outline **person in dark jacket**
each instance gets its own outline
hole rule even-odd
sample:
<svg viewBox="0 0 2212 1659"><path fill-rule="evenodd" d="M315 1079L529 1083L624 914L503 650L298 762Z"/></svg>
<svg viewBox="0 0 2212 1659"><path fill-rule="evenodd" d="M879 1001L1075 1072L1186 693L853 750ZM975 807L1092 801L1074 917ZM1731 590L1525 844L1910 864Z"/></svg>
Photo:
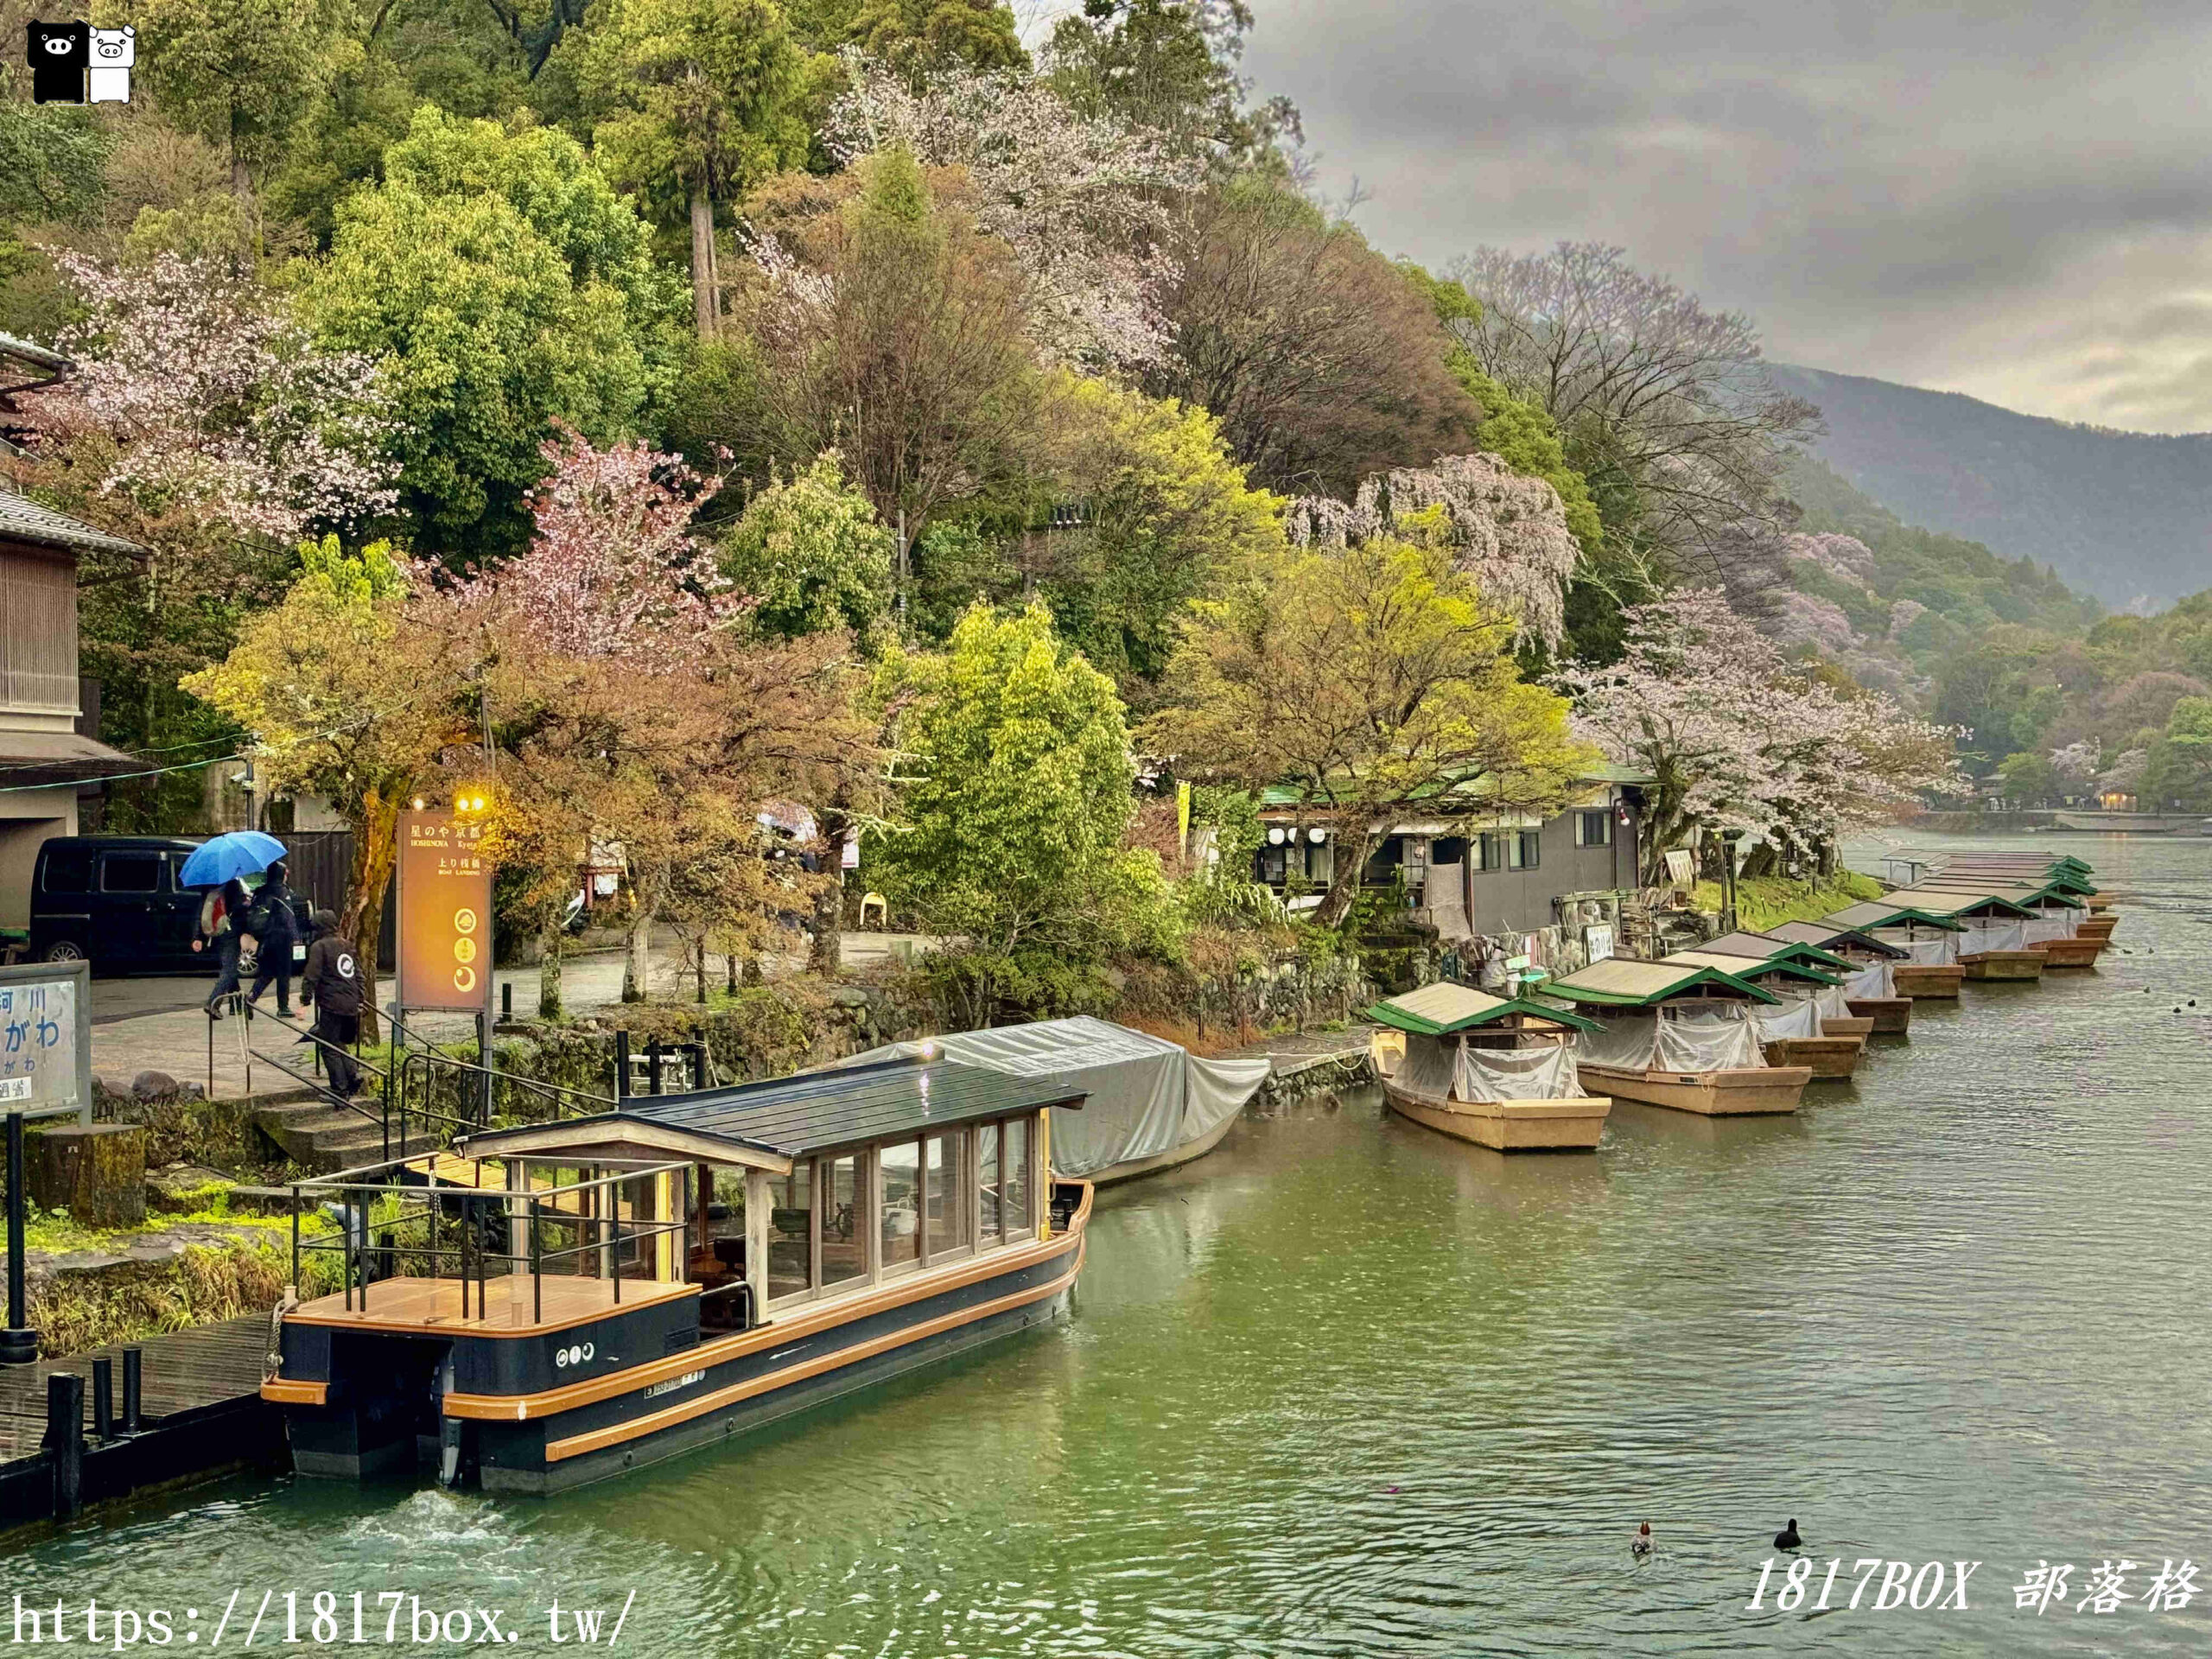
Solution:
<svg viewBox="0 0 2212 1659"><path fill-rule="evenodd" d="M348 1050L359 1041L363 986L353 944L338 933L335 913L326 908L314 912L315 938L309 947L302 972L302 1000L316 1010L315 1031L334 1093L349 1097L360 1091L360 1073Z"/></svg>
<svg viewBox="0 0 2212 1659"><path fill-rule="evenodd" d="M193 942L193 950L214 950L219 963L219 979L205 1006L211 1019L222 1017L226 999L239 989L241 953L251 896L241 880L234 877L210 893L202 904L198 936Z"/></svg>
<svg viewBox="0 0 2212 1659"><path fill-rule="evenodd" d="M288 866L280 860L269 866L265 880L254 901L251 932L258 942L258 964L248 1000L256 1004L272 982L276 986L278 1014L289 1016L295 946L301 937L295 896L288 886Z"/></svg>

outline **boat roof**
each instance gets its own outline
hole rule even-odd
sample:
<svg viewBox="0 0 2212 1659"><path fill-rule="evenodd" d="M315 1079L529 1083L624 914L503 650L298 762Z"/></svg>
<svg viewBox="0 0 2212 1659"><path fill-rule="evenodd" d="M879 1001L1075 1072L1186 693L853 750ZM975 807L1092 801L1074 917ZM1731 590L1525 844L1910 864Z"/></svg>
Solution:
<svg viewBox="0 0 2212 1659"><path fill-rule="evenodd" d="M1541 1021L1581 1030L1596 1030L1593 1021L1571 1012L1517 997L1502 999L1476 988L1451 982L1440 982L1384 1000L1367 1008L1365 1017L1410 1033L1427 1036L1443 1036L1524 1015Z"/></svg>
<svg viewBox="0 0 2212 1659"><path fill-rule="evenodd" d="M2070 892L2088 893L2097 890L2095 878L2085 870L2054 865L2050 867L1967 864L1945 865L1928 879L1934 881L1986 880L2000 886L2017 883L2058 887Z"/></svg>
<svg viewBox="0 0 2212 1659"><path fill-rule="evenodd" d="M1773 930L1761 931L1740 931L1720 936L1698 947L1698 951L1766 960L1779 958L1825 969L1848 969L1853 966L1842 957L1833 955L1815 942L1783 936Z"/></svg>
<svg viewBox="0 0 2212 1659"><path fill-rule="evenodd" d="M1086 1096L1052 1077L1019 1077L951 1060L903 1058L859 1066L672 1095L625 1097L617 1111L553 1123L480 1133L465 1140L471 1155L590 1154L609 1157L612 1146L699 1155L781 1172L797 1160L828 1149L883 1141L1050 1107L1080 1107Z"/></svg>
<svg viewBox="0 0 2212 1659"><path fill-rule="evenodd" d="M1771 992L1716 967L1675 960L1655 962L1616 957L1600 961L1567 976L1543 982L1543 995L1588 1004L1617 1007L1652 1007L1705 986L1727 989L1762 1003L1780 1001Z"/></svg>
<svg viewBox="0 0 2212 1659"><path fill-rule="evenodd" d="M2009 882L1994 879L1980 880L1964 877L1950 881L1939 877L1923 882L1914 891L1926 893L1986 893L2010 899L2020 904L2055 903L2075 908L2086 907L2082 898L2056 882L2040 886Z"/></svg>
<svg viewBox="0 0 2212 1659"><path fill-rule="evenodd" d="M1955 917L1964 915L1998 915L2024 918L2033 915L2024 902L2005 894L1978 887L1948 889L1925 887L1897 890L1885 897L1889 900L1908 902L1938 913Z"/></svg>
<svg viewBox="0 0 2212 1659"><path fill-rule="evenodd" d="M1803 980L1818 985L1831 986L1841 982L1838 977L1804 963L1779 957L1762 959L1707 949L1674 952L1666 960L1694 963L1719 969L1742 980L1753 981L1762 977L1782 976Z"/></svg>
<svg viewBox="0 0 2212 1659"><path fill-rule="evenodd" d="M1889 959L1903 959L1910 954L1867 931L1852 928L1838 928L1826 923L1813 921L1791 921L1767 931L1770 936L1813 944L1829 951L1838 948L1864 950Z"/></svg>
<svg viewBox="0 0 2212 1659"><path fill-rule="evenodd" d="M1963 925L1954 920L1947 912L1912 904L1893 902L1893 898L1860 902L1843 908L1821 918L1822 923L1840 928L1864 929L1908 925L1923 925L1949 931L1964 931Z"/></svg>

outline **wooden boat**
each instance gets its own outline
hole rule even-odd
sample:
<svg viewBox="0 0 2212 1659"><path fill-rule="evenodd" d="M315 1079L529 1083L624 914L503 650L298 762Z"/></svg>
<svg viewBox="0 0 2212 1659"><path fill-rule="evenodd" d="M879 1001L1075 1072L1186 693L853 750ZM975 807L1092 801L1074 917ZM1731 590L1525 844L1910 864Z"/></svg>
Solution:
<svg viewBox="0 0 2212 1659"><path fill-rule="evenodd" d="M2076 937L2109 941L2116 928L2117 918L2107 914L2093 914L2086 917L2077 924Z"/></svg>
<svg viewBox="0 0 2212 1659"><path fill-rule="evenodd" d="M1909 951L1861 930L1834 928L1817 922L1789 922L1751 937L1815 947L1859 973L1878 965L1886 965L1893 989L1898 970L1911 964ZM1871 1033L1901 1034L1909 1033L1913 998L1899 990L1899 994L1886 995L1847 995L1847 1004L1854 1018L1866 1020Z"/></svg>
<svg viewBox="0 0 2212 1659"><path fill-rule="evenodd" d="M1840 960L1809 947L1789 947L1764 959L1719 950L1720 939L1702 949L1675 953L1666 959L1721 969L1735 977L1776 993L1832 990L1841 982L1835 975L1814 965L1805 954L1808 951L1840 968ZM1806 1067L1814 1080L1841 1080L1852 1076L1863 1055L1871 1027L1847 1032L1828 1030L1830 1021L1825 1014L1819 1019L1819 1033L1776 1037L1762 1034L1759 1042L1770 1066ZM1752 936L1735 935L1723 938L1748 938Z"/></svg>
<svg viewBox="0 0 2212 1659"><path fill-rule="evenodd" d="M951 1062L900 1061L677 1096L630 1097L610 1114L469 1136L461 1144L482 1185L426 1185L419 1158L297 1185L296 1201L309 1213L332 1204L351 1222L335 1235L297 1239L295 1255L330 1253L345 1289L281 1310L280 1364L261 1392L284 1409L296 1466L302 1475L353 1478L414 1467L420 1448L435 1447L440 1479L499 1492L551 1493L732 1437L827 1400L1050 1319L1065 1310L1083 1262L1092 1186L1050 1175L1050 1109L1081 1103L1063 1079L1013 1077Z"/></svg>
<svg viewBox="0 0 2212 1659"><path fill-rule="evenodd" d="M1902 963L1892 968L1892 981L1900 994L1912 1000L1957 1000L1965 974L1963 966L1955 963Z"/></svg>
<svg viewBox="0 0 2212 1659"><path fill-rule="evenodd" d="M1961 955L1960 964L1967 979L1978 982L2039 982L2046 963L2042 950L1994 950Z"/></svg>
<svg viewBox="0 0 2212 1659"><path fill-rule="evenodd" d="M1516 998L1497 998L1471 987L1440 982L1369 1007L1367 1017L1404 1035L1404 1044L1382 1077L1386 1103L1403 1117L1443 1134L1499 1151L1594 1149L1611 1110L1611 1099L1582 1094L1567 1046L1576 1030L1593 1029L1593 1023L1573 1013ZM1508 1096L1503 1092L1516 1072L1566 1091ZM1484 1065L1486 1057L1529 1057L1534 1065Z"/></svg>
<svg viewBox="0 0 2212 1659"><path fill-rule="evenodd" d="M1823 1016L1821 1021L1823 1035L1831 1038L1850 1038L1862 1040L1875 1031L1875 1023L1871 1016L1854 1014L1844 1017Z"/></svg>
<svg viewBox="0 0 2212 1659"><path fill-rule="evenodd" d="M1902 889L1874 902L1906 904L1931 912L1965 926L1973 922L1997 923L2025 922L2037 918L2037 912L2024 901L2032 894L2029 888L1999 893L1982 887L1948 889L1925 886L1916 889ZM1975 949L1971 936L1962 941L1958 960L1967 980L1979 982L2028 982L2039 980L2046 963L2043 950L2019 945Z"/></svg>
<svg viewBox="0 0 2212 1659"><path fill-rule="evenodd" d="M1708 1116L1790 1113L1796 1109L1811 1074L1808 1067L1766 1065L1746 1022L1733 1064L1683 1068L1662 1064L1668 1046L1662 1039L1643 1063L1610 1063L1594 1057L1586 1039L1578 1052L1577 1068L1586 1086L1602 1088L1607 1096ZM1716 1013L1740 1018L1745 1003L1771 1005L1780 1001L1772 993L1720 969L1679 961L1649 962L1612 957L1543 985L1543 1000L1562 1000L1584 1014L1618 1014L1660 1020Z"/></svg>
<svg viewBox="0 0 2212 1659"><path fill-rule="evenodd" d="M2094 967L2107 942L2101 938L2077 936L2073 938L2043 941L2035 947L2044 954L2047 967L2054 969L2087 969Z"/></svg>

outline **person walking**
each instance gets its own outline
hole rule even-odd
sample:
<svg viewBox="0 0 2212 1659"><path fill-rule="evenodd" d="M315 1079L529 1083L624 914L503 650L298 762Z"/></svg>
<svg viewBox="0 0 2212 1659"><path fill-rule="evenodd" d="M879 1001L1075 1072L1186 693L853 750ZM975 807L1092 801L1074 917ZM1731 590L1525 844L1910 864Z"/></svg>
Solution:
<svg viewBox="0 0 2212 1659"><path fill-rule="evenodd" d="M359 1041L363 988L353 944L338 934L336 915L326 907L314 912L315 939L308 950L302 972L302 998L316 1010L315 1032L334 1094L348 1098L360 1091L360 1072L348 1050Z"/></svg>
<svg viewBox="0 0 2212 1659"><path fill-rule="evenodd" d="M277 1013L289 1017L295 947L301 935L295 896L288 886L288 866L281 860L269 865L264 883L255 896L248 931L258 941L258 963L248 1001L256 1004L273 982L276 988Z"/></svg>
<svg viewBox="0 0 2212 1659"><path fill-rule="evenodd" d="M244 944L244 926L252 900L243 882L234 877L209 892L201 907L198 932L191 945L195 954L210 949L218 954L219 976L204 1007L211 1020L222 1017L226 1000L239 989L241 953Z"/></svg>

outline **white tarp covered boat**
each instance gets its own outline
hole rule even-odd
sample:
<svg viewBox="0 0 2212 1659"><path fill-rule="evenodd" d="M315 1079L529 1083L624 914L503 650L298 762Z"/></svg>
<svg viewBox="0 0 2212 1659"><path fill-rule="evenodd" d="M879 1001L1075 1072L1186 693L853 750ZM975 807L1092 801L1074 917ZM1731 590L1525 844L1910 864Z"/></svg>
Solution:
<svg viewBox="0 0 2212 1659"><path fill-rule="evenodd" d="M1080 1016L915 1039L880 1047L836 1063L844 1067L892 1058L942 1054L959 1062L1023 1077L1052 1077L1088 1096L1081 1110L1053 1110L1050 1122L1051 1165L1062 1176L1103 1185L1173 1166L1211 1151L1268 1076L1272 1064L1267 1058L1211 1059L1194 1056L1176 1044L1097 1018Z"/></svg>

